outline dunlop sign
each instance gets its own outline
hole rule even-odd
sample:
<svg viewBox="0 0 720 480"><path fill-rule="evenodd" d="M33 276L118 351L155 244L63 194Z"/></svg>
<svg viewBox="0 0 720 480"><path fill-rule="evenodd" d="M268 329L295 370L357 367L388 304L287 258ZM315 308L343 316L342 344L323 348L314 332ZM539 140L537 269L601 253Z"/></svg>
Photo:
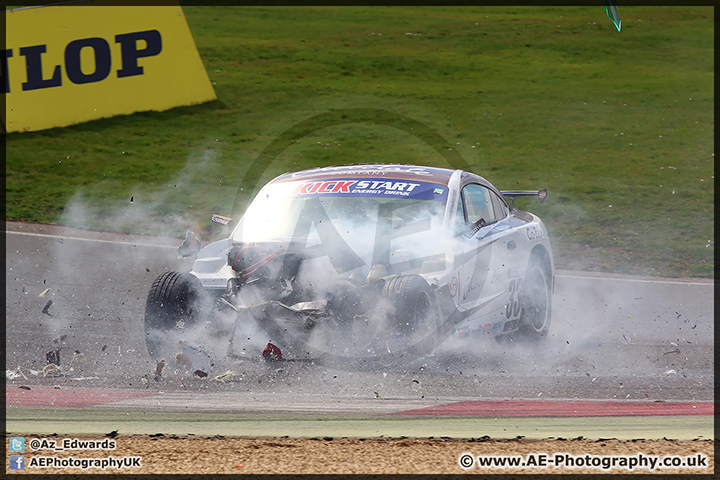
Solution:
<svg viewBox="0 0 720 480"><path fill-rule="evenodd" d="M177 106L201 103L216 99L215 94L196 48L183 13L179 6L100 6L89 3L11 10L6 12L6 47L4 57L0 57L2 80L5 88L6 108L2 120L7 132L31 131L70 125L95 119L148 110L163 111Z"/></svg>

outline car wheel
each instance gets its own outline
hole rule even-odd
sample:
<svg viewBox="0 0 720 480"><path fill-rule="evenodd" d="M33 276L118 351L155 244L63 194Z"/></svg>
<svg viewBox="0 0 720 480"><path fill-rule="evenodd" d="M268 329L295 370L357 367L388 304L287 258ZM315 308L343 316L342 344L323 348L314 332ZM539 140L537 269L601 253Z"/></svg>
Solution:
<svg viewBox="0 0 720 480"><path fill-rule="evenodd" d="M551 320L551 302L552 288L550 275L543 263L536 257L532 257L530 261L519 297L521 312L518 334L522 339L531 340L538 340L547 336Z"/></svg>
<svg viewBox="0 0 720 480"><path fill-rule="evenodd" d="M390 307L388 314L389 326L391 330L407 338L410 342L409 346L421 346L423 351L433 349L435 345L436 315L435 309L434 294L430 286L424 278L418 275L401 275L388 279L383 287L381 295L389 301Z"/></svg>
<svg viewBox="0 0 720 480"><path fill-rule="evenodd" d="M177 340L175 333L181 333L183 329L197 324L199 316L199 304L203 291L202 287L197 277L188 273L174 272L166 272L156 278L152 285L146 301L145 316L145 332L146 344L148 352L153 359L158 360L171 354Z"/></svg>

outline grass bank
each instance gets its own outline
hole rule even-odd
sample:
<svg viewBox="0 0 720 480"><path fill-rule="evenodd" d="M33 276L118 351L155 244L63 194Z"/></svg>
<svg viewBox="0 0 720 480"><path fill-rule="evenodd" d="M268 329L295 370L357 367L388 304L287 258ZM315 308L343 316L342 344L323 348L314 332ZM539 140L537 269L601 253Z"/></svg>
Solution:
<svg viewBox="0 0 720 480"><path fill-rule="evenodd" d="M210 236L220 233L208 224L211 213L231 214L236 195L246 196L251 186L283 172L313 166L365 162L396 162L447 166L447 161L421 140L401 130L371 122L326 126L300 139L279 154L260 177L247 178L249 165L281 132L315 115L339 109L373 108L405 115L442 135L472 168L502 189L547 187L551 195L544 205L521 198L518 205L542 216L553 238L557 267L653 275L712 277L714 246L713 92L714 78L713 11L711 7L622 7L623 31L618 33L601 7L293 7L187 7L183 9L219 100L204 105L104 119L61 129L6 135L6 218L63 223L87 228L181 235L192 227Z"/></svg>

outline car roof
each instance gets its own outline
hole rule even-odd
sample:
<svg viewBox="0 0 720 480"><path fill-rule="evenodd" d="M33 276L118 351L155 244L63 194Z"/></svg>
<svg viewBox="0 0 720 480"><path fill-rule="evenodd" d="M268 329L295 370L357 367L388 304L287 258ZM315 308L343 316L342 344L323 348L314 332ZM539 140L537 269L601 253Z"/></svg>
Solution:
<svg viewBox="0 0 720 480"><path fill-rule="evenodd" d="M365 178L371 178L375 179L390 178L398 180L412 180L447 185L451 176L456 170L444 168L413 165L387 164L365 164L361 165L345 165L315 168L284 174L274 179L271 183L281 183L299 180L324 180L342 177Z"/></svg>

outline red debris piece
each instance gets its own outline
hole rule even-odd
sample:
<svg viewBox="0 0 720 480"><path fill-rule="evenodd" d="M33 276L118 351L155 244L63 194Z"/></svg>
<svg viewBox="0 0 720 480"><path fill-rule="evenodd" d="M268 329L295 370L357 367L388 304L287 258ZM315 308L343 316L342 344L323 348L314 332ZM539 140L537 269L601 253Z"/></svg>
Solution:
<svg viewBox="0 0 720 480"><path fill-rule="evenodd" d="M269 342L262 353L263 357L270 360L282 360L282 354L280 348Z"/></svg>

